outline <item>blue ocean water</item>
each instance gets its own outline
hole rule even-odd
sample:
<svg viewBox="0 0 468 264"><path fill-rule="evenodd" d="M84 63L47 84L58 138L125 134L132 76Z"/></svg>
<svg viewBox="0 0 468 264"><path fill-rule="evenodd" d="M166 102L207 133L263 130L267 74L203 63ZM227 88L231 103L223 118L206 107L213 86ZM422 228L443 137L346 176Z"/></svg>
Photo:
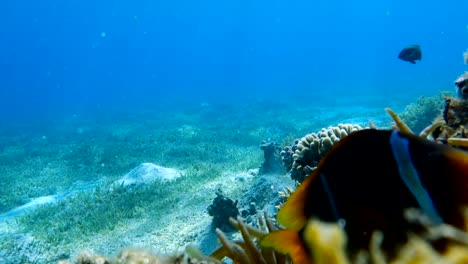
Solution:
<svg viewBox="0 0 468 264"><path fill-rule="evenodd" d="M323 100L363 95L392 96L397 94L414 98L419 94L437 94L440 89L453 90L453 80L466 69L460 56L468 46L468 20L464 14L468 7L466 0L442 1L306 1L302 0L290 1L279 0L269 1L189 1L185 0L165 1L101 1L71 0L18 1L6 0L0 6L0 119L38 118L100 107L118 108L151 107L162 102L171 102L172 107L181 107L188 102L229 102L234 104L252 99L273 100L281 99L309 103L318 103ZM396 59L399 52L404 46L419 43L423 52L423 60L415 65Z"/></svg>
<svg viewBox="0 0 468 264"><path fill-rule="evenodd" d="M217 187L250 202L249 197L241 197L254 177L249 173L262 165L263 153L258 145L263 141L275 141L282 147L307 134L338 123L358 123L365 127L371 119L378 127L389 128L391 120L383 110L387 106L399 111L422 95L438 95L440 91L454 91L454 79L468 69L461 56L468 47L468 0L438 1L431 0L357 1L254 0L198 1L47 0L37 1L3 0L0 6L0 263L51 263L62 258L72 258L82 250L93 250L112 255L117 248L136 245L174 249L188 242L198 243L207 254L217 246L206 211ZM107 186L142 164L153 164L183 172L181 186L198 186L181 190L177 182L159 189L113 190ZM401 49L414 44L422 46L422 60L413 65L397 58ZM269 183L269 188L259 188L254 184L252 190L270 189L274 197L280 188ZM165 233L173 234L174 240L168 239Z"/></svg>

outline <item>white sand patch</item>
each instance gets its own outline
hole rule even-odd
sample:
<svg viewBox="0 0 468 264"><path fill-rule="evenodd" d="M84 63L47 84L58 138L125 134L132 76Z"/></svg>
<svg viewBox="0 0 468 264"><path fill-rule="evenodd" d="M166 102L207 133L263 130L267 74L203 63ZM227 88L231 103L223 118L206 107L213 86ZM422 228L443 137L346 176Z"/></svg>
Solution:
<svg viewBox="0 0 468 264"><path fill-rule="evenodd" d="M133 169L128 173L120 179L116 181L116 184L127 186L128 185L134 185L147 184L151 183L155 181L160 181L164 182L167 181L171 181L181 176L182 174L181 172L175 169L163 167L152 163L142 163Z"/></svg>
<svg viewBox="0 0 468 264"><path fill-rule="evenodd" d="M52 195L48 195L50 196L43 196L32 199L31 201L25 204L12 209L9 211L5 213L0 215L0 222L4 222L9 220L16 216L17 216L24 213L29 210L33 209L41 205L43 205L57 201L56 197Z"/></svg>

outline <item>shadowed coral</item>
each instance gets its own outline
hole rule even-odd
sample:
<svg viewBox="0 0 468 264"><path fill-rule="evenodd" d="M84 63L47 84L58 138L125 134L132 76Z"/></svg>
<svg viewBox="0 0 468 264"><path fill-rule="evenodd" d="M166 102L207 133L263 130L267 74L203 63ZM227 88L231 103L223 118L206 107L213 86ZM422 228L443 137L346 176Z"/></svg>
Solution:
<svg viewBox="0 0 468 264"><path fill-rule="evenodd" d="M239 213L237 206L238 201L233 201L232 199L225 197L221 190L219 188L216 192L216 197L214 198L212 203L207 209L208 214L213 217L212 224L214 228L219 228L224 231L232 231L232 227L229 222L229 218L234 217L238 217Z"/></svg>
<svg viewBox="0 0 468 264"><path fill-rule="evenodd" d="M455 83L456 87L457 87L456 90L458 97L459 97L463 99L468 99L468 72L465 72L457 78L454 83Z"/></svg>
<svg viewBox="0 0 468 264"><path fill-rule="evenodd" d="M264 175L262 174L275 173L279 173L283 172L283 169L281 165L280 156L279 154L281 149L277 143L273 141L262 141L260 147L264 152L264 161L261 166L259 170L259 174Z"/></svg>
<svg viewBox="0 0 468 264"><path fill-rule="evenodd" d="M451 138L468 138L468 101L466 100L454 98L446 98L445 103L446 101L444 112L443 110L442 118L445 123L435 135L436 141L447 144L450 137Z"/></svg>
<svg viewBox="0 0 468 264"><path fill-rule="evenodd" d="M442 116L446 124L451 127L456 127L461 125L463 126L467 126L468 124L468 101L455 98L446 98L445 102L446 102L444 111Z"/></svg>

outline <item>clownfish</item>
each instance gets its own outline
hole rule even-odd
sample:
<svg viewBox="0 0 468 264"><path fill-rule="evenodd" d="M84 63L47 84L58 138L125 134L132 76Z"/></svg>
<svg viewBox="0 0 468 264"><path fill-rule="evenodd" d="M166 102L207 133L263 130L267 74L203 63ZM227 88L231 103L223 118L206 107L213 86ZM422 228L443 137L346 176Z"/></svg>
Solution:
<svg viewBox="0 0 468 264"><path fill-rule="evenodd" d="M412 134L390 130L367 129L352 133L333 146L320 162L318 166L297 189L280 209L277 216L278 223L286 228L270 233L260 241L260 245L274 249L291 257L294 263L303 264L311 263L311 253L307 243L307 226L316 219L326 222L339 223L348 236L348 250L355 253L360 249L368 249L373 231L378 230L384 232L385 236L383 247L396 248L395 245L405 242L410 225L404 217L404 211L408 208L420 208L434 224L447 223L461 228L465 224L461 207L468 204L468 153L445 145L435 143Z"/></svg>

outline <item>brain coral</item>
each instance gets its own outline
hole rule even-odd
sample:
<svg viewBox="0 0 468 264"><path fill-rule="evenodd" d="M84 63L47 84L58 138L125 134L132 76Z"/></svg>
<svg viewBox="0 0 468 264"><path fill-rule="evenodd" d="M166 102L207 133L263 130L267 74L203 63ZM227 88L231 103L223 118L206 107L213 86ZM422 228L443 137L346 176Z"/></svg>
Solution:
<svg viewBox="0 0 468 264"><path fill-rule="evenodd" d="M295 148L295 152L292 155L293 161L291 171L291 177L295 180L302 182L307 175L315 168L320 160L329 149L339 140L353 132L363 129L361 126L354 124L340 124L335 127L324 128L317 133L311 133L298 140Z"/></svg>

